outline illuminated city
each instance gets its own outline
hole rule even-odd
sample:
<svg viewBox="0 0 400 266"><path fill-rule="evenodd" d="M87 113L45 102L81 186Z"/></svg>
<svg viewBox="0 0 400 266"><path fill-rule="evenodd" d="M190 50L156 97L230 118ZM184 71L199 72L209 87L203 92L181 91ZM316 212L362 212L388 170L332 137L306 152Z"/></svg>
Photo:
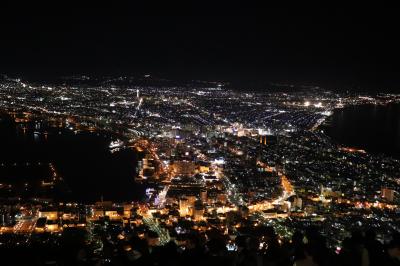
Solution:
<svg viewBox="0 0 400 266"><path fill-rule="evenodd" d="M101 75L79 74L31 79L23 75L7 74L0 75L0 251L9 254L10 265L307 265L391 265L400 260L400 200L399 119L400 93L393 90L355 90L295 82L264 82L262 87L223 79L166 79L150 73L133 75ZM344 120L351 115L354 122L365 113L379 118L363 121L373 124L383 119L388 127L383 129L395 137L390 149L347 142L342 135L352 133Z"/></svg>
<svg viewBox="0 0 400 266"><path fill-rule="evenodd" d="M352 105L386 105L400 102L400 95L386 94L371 96L341 94L319 88L308 88L293 91L269 93L235 91L224 87L223 83L196 84L180 87L136 86L134 81L123 77L99 82L98 86L77 86L72 83L90 77L72 77L70 85L31 84L18 79L4 77L1 86L1 108L5 114L13 119L19 134L33 134L36 141L43 141L65 130L78 134L84 132L109 134L112 138L109 143L110 154L125 149L132 149L142 154L131 182L142 183L147 187L145 200L135 202L113 202L99 199L95 204L83 205L78 202L55 202L45 197L32 198L26 202L13 198L3 209L1 233L5 236L9 233L28 235L44 232L59 233L66 228L75 227L88 229L105 221L122 228L147 226L159 232L160 242L165 243L173 236L189 230L204 232L213 229L232 237L245 230L255 230L260 226L274 226L281 242L291 238L296 229L315 223L328 235L330 248L339 248L354 223L359 223L360 227L378 227L382 237L400 229L397 222L398 203L397 190L400 173L400 160L371 155L362 150L336 144L327 137L320 128L330 117L333 110ZM49 196L55 188L64 182L51 162L45 162L52 175L41 180L40 187L46 190L44 195ZM10 181L1 183L2 195L17 193L13 188L16 184ZM37 190L32 184L27 183L25 188ZM1 163L3 168L10 167L10 163ZM33 122L34 131L28 126Z"/></svg>

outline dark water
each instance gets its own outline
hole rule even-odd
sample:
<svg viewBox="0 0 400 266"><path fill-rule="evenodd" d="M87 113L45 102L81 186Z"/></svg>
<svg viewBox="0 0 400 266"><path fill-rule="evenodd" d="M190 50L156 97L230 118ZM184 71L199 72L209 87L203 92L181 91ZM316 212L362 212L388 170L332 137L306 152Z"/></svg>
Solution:
<svg viewBox="0 0 400 266"><path fill-rule="evenodd" d="M43 170L33 173L32 168L24 166L28 161L31 165L53 163L58 174L63 177L70 191L68 199L77 201L90 202L99 201L102 195L104 200L127 201L140 199L143 195L143 188L134 182L135 170L140 155L130 149L123 150L112 154L108 148L111 137L104 133L81 132L76 134L70 130L56 128L41 124L39 129L35 124L16 124L10 117L2 115L0 119L0 165L15 165L13 172L0 171L0 179L34 177L40 175ZM47 131L47 137L43 134L34 134L34 131L43 133ZM25 134L21 128L26 127Z"/></svg>
<svg viewBox="0 0 400 266"><path fill-rule="evenodd" d="M366 105L352 106L342 109L336 110L330 119L330 125L325 128L325 132L337 142L350 147L354 147L364 149L372 153L379 154L383 154L394 157L400 158L400 104L389 104L387 105Z"/></svg>

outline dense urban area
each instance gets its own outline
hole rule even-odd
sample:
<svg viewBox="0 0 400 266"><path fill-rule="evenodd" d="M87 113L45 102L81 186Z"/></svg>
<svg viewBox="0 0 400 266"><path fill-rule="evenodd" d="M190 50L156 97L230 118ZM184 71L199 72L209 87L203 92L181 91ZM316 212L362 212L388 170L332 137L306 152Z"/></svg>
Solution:
<svg viewBox="0 0 400 266"><path fill-rule="evenodd" d="M334 141L324 133L334 110L361 104L383 105L400 102L400 94L372 94L330 90L313 86L295 86L284 84L272 84L266 89L234 89L229 83L196 81L176 83L147 76L139 77L99 78L76 76L52 82L32 82L5 76L0 77L0 111L15 122L18 134L32 134L34 138L43 141L48 137L66 130L76 134L101 132L110 136L109 153L116 153L129 149L141 154L131 182L142 185L145 190L143 200L119 202L106 198L85 202L66 200L59 196L68 188L68 181L62 177L53 161L32 161L28 162L0 161L0 172L6 174L9 168L41 167L41 174L30 180L21 182L4 174L0 175L0 250L8 255L11 265L284 265L378 265L398 265L394 257L400 258L400 222L399 209L400 161L392 157L370 153L355 147L347 147ZM107 182L114 182L112 175Z"/></svg>

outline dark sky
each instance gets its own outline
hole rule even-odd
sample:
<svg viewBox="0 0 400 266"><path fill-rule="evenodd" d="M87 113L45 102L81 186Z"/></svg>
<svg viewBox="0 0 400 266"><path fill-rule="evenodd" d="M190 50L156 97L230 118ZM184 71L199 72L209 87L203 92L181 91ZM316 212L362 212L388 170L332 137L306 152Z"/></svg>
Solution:
<svg viewBox="0 0 400 266"><path fill-rule="evenodd" d="M0 72L24 75L43 76L86 73L91 74L126 74L153 73L165 77L184 79L190 78L246 81L270 81L314 83L331 86L359 86L375 88L387 87L400 88L400 47L398 22L400 10L392 7L361 6L351 7L299 7L283 8L237 4L215 5L176 5L102 7L96 6L51 6L49 10L42 6L14 6L1 9Z"/></svg>

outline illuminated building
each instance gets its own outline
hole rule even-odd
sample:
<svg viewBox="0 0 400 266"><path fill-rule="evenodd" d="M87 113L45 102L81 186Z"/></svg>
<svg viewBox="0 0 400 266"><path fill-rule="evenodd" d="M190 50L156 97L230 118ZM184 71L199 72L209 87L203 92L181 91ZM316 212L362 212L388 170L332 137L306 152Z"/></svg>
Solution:
<svg viewBox="0 0 400 266"><path fill-rule="evenodd" d="M58 213L57 211L43 210L41 211L39 211L39 218L45 217L46 218L49 220L58 220Z"/></svg>
<svg viewBox="0 0 400 266"><path fill-rule="evenodd" d="M132 214L132 210L133 206L132 204L126 204L122 207L124 208L123 217L126 218L130 218Z"/></svg>
<svg viewBox="0 0 400 266"><path fill-rule="evenodd" d="M105 216L109 217L110 220L117 221L122 219L122 217L117 210L108 210L105 212Z"/></svg>
<svg viewBox="0 0 400 266"><path fill-rule="evenodd" d="M246 131L245 129L239 129L237 132L237 136L240 137L241 137L245 136L247 132Z"/></svg>
<svg viewBox="0 0 400 266"><path fill-rule="evenodd" d="M189 207L193 207L197 199L196 196L190 195L191 196L186 196L186 197L188 200Z"/></svg>
<svg viewBox="0 0 400 266"><path fill-rule="evenodd" d="M194 204L193 212L193 216L195 221L199 221L203 219L204 209L202 202L199 200L197 200Z"/></svg>
<svg viewBox="0 0 400 266"><path fill-rule="evenodd" d="M302 199L303 198L297 197L294 199L293 206L294 207L300 209L302 209L303 202Z"/></svg>
<svg viewBox="0 0 400 266"><path fill-rule="evenodd" d="M179 204L179 212L181 217L185 217L185 216L189 215L189 202L187 198L186 197L182 197L181 199L180 197Z"/></svg>
<svg viewBox="0 0 400 266"><path fill-rule="evenodd" d="M191 175L195 173L196 167L194 163L190 161L174 161L172 165L171 166L175 174L180 175Z"/></svg>
<svg viewBox="0 0 400 266"><path fill-rule="evenodd" d="M47 220L47 222L45 228L46 231L54 232L59 231L59 226L57 222L56 224L56 221Z"/></svg>
<svg viewBox="0 0 400 266"><path fill-rule="evenodd" d="M181 217L190 216L192 216L194 211L195 203L197 200L196 196L190 195L189 196L185 196L180 198L179 201L179 212Z"/></svg>
<svg viewBox="0 0 400 266"><path fill-rule="evenodd" d="M205 189L201 189L200 192L200 197L202 202L205 203L207 202L207 190Z"/></svg>
<svg viewBox="0 0 400 266"><path fill-rule="evenodd" d="M227 200L227 195L224 193L219 193L218 192L217 197L218 202L220 202L224 204L226 204Z"/></svg>
<svg viewBox="0 0 400 266"><path fill-rule="evenodd" d="M382 198L384 198L389 202L393 202L394 198L394 190L392 189L386 188L382 188L381 193Z"/></svg>
<svg viewBox="0 0 400 266"><path fill-rule="evenodd" d="M199 168L199 172L202 173L206 173L210 171L210 169L208 165L200 165Z"/></svg>
<svg viewBox="0 0 400 266"><path fill-rule="evenodd" d="M136 181L140 181L143 179L147 179L155 176L156 170L155 164L154 161L148 153L145 158L142 159L142 160L139 165L138 163L138 167L137 169L139 173L138 178L134 178L138 180Z"/></svg>

